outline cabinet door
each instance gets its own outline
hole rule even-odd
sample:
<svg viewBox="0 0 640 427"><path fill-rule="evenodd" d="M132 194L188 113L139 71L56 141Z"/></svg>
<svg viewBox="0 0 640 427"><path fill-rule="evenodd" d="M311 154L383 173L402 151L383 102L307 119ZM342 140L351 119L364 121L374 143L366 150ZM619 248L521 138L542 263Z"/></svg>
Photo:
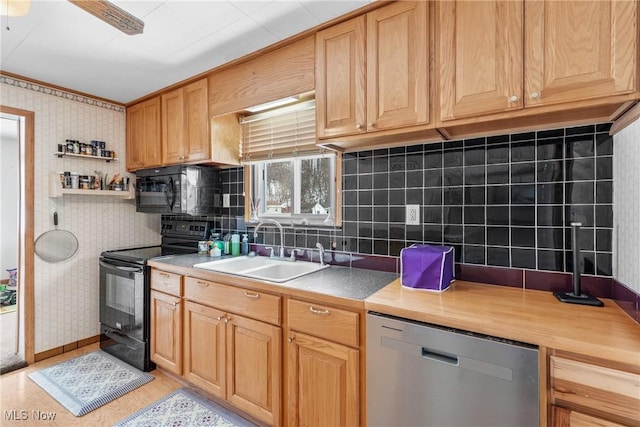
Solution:
<svg viewBox="0 0 640 427"><path fill-rule="evenodd" d="M151 359L159 366L179 375L182 373L182 307L180 298L155 291L151 291Z"/></svg>
<svg viewBox="0 0 640 427"><path fill-rule="evenodd" d="M624 427L623 425L599 418L580 413L574 410L564 408L556 406L552 406L552 421L551 423L552 427Z"/></svg>
<svg viewBox="0 0 640 427"><path fill-rule="evenodd" d="M440 117L442 121L476 116L522 108L523 50L523 4L522 0L467 1L463 0L437 2L437 24L438 50L437 69L439 74L440 106Z"/></svg>
<svg viewBox="0 0 640 427"><path fill-rule="evenodd" d="M140 103L127 108L126 117L127 150L126 163L128 171L134 171L143 167L144 149L144 133L145 129L144 122L144 113L143 104Z"/></svg>
<svg viewBox="0 0 640 427"><path fill-rule="evenodd" d="M187 137L185 141L184 155L188 161L206 160L210 157L210 148L208 102L208 86L207 79L203 79L188 85L184 89L184 100L186 133Z"/></svg>
<svg viewBox="0 0 640 427"><path fill-rule="evenodd" d="M161 160L160 153L160 98L158 97L132 106L127 109L127 142L126 146L127 156L126 162L128 171L133 171L147 167L152 167L160 165Z"/></svg>
<svg viewBox="0 0 640 427"><path fill-rule="evenodd" d="M288 383L288 425L293 426L359 426L359 351L348 347L300 333L289 332L288 363L287 367Z"/></svg>
<svg viewBox="0 0 640 427"><path fill-rule="evenodd" d="M365 17L361 16L316 33L316 112L318 137L326 137L364 133L366 129L365 118L366 86L365 41Z"/></svg>
<svg viewBox="0 0 640 427"><path fill-rule="evenodd" d="M225 399L225 365L226 361L225 342L225 313L221 311L185 300L184 325L184 377L190 382L210 393Z"/></svg>
<svg viewBox="0 0 640 427"><path fill-rule="evenodd" d="M161 108L160 97L157 97L144 102L143 106L144 114L144 138L143 147L144 145L143 167L153 167L161 165Z"/></svg>
<svg viewBox="0 0 640 427"><path fill-rule="evenodd" d="M636 90L638 61L638 30L637 1L549 1L533 0L525 2L525 102L527 106L553 104L590 99L628 93Z"/></svg>
<svg viewBox="0 0 640 427"><path fill-rule="evenodd" d="M281 328L238 316L229 315L229 321L227 325L227 400L234 405L270 425L280 425L281 336Z"/></svg>
<svg viewBox="0 0 640 427"><path fill-rule="evenodd" d="M162 103L162 128L163 164L171 164L180 163L185 160L184 148L186 139L185 134L184 103L184 93L182 88L161 95Z"/></svg>
<svg viewBox="0 0 640 427"><path fill-rule="evenodd" d="M367 131L372 131L428 123L430 98L429 93L428 40L429 36L428 25L428 2L398 2L376 10L367 14L367 76Z"/></svg>

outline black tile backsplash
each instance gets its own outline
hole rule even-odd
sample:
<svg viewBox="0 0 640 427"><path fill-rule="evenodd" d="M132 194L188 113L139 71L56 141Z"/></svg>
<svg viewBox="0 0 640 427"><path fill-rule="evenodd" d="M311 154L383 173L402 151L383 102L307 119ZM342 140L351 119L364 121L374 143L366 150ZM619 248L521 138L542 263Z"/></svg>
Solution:
<svg viewBox="0 0 640 427"><path fill-rule="evenodd" d="M314 248L317 241L341 251L398 257L401 249L415 242L453 245L456 251L456 262L467 264L521 268L565 272L571 272L571 222L582 221L580 242L586 273L607 276L612 275L613 183L612 163L613 149L612 137L608 135L609 123L562 129L557 129L373 150L343 154L342 226L333 228L293 227L285 226L285 245ZM247 230L244 223L243 168L223 169L223 190L231 195L231 206L224 209L222 216L213 218L224 233ZM421 225L405 225L405 204L421 204ZM258 243L277 244L280 236L271 229L259 233Z"/></svg>
<svg viewBox="0 0 640 427"><path fill-rule="evenodd" d="M416 241L453 245L456 249L456 257L461 263L558 271L571 271L571 222L580 221L584 224L580 240L587 273L611 276L612 206L612 137L608 136L609 124L603 124L490 137L345 154L343 168L344 225L342 231L343 240L364 240L363 248L369 253L397 256L400 248ZM374 211L373 219L354 218L351 214L356 198L353 193L361 191L355 180L362 182L370 174L374 206L388 205L388 210ZM405 204L422 204L421 226L404 225ZM369 228L362 234L362 223L373 221L372 230L378 230L377 238L389 240L389 244L371 244ZM353 227L348 224L353 221L359 226Z"/></svg>

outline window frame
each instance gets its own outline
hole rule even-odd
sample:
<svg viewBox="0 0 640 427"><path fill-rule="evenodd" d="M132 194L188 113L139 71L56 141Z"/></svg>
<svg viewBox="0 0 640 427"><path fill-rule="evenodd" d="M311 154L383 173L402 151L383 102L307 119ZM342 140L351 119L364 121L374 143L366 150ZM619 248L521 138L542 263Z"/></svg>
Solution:
<svg viewBox="0 0 640 427"><path fill-rule="evenodd" d="M338 152L330 152L275 158L269 160L261 160L245 164L245 189L249 189L245 193L245 220L249 223L256 222L252 215L252 207L251 203L254 198L260 198L260 206L258 210L258 220L273 219L283 223L294 225L326 226L335 227L341 225L341 209L342 205L341 194L341 171L342 155ZM333 219L332 223L325 223L328 214L299 213L301 202L301 163L304 159L327 158L331 159L330 166L332 178L330 193L331 205L329 206L331 215ZM264 176L264 166L271 162L288 162L293 162L292 185L292 213L283 214L267 213L266 204Z"/></svg>

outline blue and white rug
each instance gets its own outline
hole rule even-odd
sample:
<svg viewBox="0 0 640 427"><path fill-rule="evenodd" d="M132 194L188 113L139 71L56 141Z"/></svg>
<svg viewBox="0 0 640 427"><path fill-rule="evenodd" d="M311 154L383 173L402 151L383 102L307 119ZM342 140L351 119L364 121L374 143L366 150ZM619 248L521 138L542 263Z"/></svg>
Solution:
<svg viewBox="0 0 640 427"><path fill-rule="evenodd" d="M181 388L114 425L114 427L187 427L191 426L224 427L255 427L255 425L233 413L186 388Z"/></svg>
<svg viewBox="0 0 640 427"><path fill-rule="evenodd" d="M152 380L154 377L137 369L101 350L97 350L27 375L75 416L82 416L114 400Z"/></svg>

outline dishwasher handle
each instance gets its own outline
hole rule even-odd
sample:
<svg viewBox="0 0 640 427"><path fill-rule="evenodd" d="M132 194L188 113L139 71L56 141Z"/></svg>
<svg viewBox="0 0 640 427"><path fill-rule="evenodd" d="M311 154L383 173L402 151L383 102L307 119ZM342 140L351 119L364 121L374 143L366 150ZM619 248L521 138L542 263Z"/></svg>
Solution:
<svg viewBox="0 0 640 427"><path fill-rule="evenodd" d="M422 357L431 360L444 363L455 366L459 366L459 361L458 356L436 351L425 347L421 347L421 353Z"/></svg>

